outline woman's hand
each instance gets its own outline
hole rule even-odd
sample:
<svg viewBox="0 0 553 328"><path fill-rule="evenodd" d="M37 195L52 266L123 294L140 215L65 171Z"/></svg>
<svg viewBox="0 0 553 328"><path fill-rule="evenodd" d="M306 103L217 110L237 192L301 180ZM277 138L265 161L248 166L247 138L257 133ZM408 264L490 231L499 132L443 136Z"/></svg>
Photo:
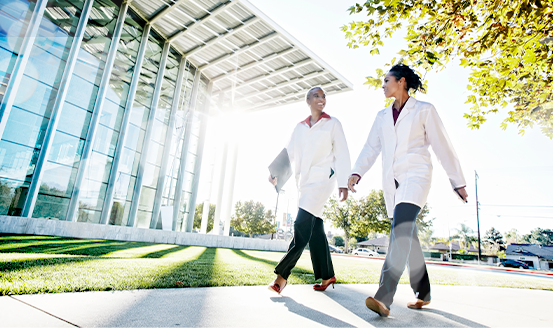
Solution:
<svg viewBox="0 0 553 328"><path fill-rule="evenodd" d="M456 189L456 190L459 195L463 200L466 204L468 201L468 194L465 189L465 187L461 187L463 188Z"/></svg>
<svg viewBox="0 0 553 328"><path fill-rule="evenodd" d="M274 177L274 178L270 175L269 174L268 181L274 186L278 185L277 184L277 177Z"/></svg>
<svg viewBox="0 0 553 328"><path fill-rule="evenodd" d="M341 202L345 201L348 197L348 189L346 188L339 188L339 197Z"/></svg>
<svg viewBox="0 0 553 328"><path fill-rule="evenodd" d="M359 178L357 175L351 175L348 181L348 189L354 193L357 191L354 189L354 185L358 184Z"/></svg>

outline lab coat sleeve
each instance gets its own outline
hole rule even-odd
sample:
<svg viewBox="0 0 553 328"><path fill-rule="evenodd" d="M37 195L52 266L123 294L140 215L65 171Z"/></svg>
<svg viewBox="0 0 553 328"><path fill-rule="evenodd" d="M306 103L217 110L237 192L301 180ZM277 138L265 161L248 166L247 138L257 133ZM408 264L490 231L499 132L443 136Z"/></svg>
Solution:
<svg viewBox="0 0 553 328"><path fill-rule="evenodd" d="M454 189L466 186L466 184L459 160L451 142L446 132L442 122L434 106L430 106L426 117L425 128L427 138L438 160L444 169L449 178L451 184Z"/></svg>
<svg viewBox="0 0 553 328"><path fill-rule="evenodd" d="M337 119L333 129L332 141L333 143L334 165L336 171L338 186L340 188L347 188L348 184L348 179L351 168L351 163L349 151L343 128L340 122Z"/></svg>
<svg viewBox="0 0 553 328"><path fill-rule="evenodd" d="M357 174L362 177L373 165L381 151L382 147L381 141L378 132L379 127L380 123L380 118L377 116L370 131L366 142L351 172L353 174Z"/></svg>

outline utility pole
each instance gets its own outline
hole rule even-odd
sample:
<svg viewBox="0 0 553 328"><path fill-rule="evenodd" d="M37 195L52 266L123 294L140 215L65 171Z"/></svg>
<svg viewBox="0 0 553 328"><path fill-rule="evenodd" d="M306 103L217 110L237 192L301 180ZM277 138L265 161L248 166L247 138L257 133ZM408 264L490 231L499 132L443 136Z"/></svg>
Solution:
<svg viewBox="0 0 553 328"><path fill-rule="evenodd" d="M480 236L479 217L479 205L477 187L477 182L479 177L475 169L475 187L476 205L477 223L478 243L478 262L480 265L481 257L481 241Z"/></svg>

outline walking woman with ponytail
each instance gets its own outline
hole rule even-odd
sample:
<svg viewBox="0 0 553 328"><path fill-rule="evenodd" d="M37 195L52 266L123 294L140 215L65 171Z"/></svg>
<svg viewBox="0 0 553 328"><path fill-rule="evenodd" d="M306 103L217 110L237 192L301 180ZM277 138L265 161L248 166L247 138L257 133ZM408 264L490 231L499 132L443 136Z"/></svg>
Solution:
<svg viewBox="0 0 553 328"><path fill-rule="evenodd" d="M398 282L406 266L409 270L410 284L415 294L416 300L406 305L411 309L420 309L430 303L430 283L421 247L417 235L416 218L420 210L425 204L430 189L432 172L432 164L429 149L430 145L448 175L452 188L458 197L467 202L466 184L459 161L442 123L434 106L430 103L419 101L409 95L410 90L424 90L419 76L407 65L399 64L392 67L385 77L382 87L386 98L395 98L393 105L379 112L369 133L368 138L355 164L348 182L348 189L355 193L354 187L372 166L382 151L383 177L382 184L388 216L393 218L388 251L381 273L379 287L374 297L368 297L365 302L368 308L384 317L388 316Z"/></svg>

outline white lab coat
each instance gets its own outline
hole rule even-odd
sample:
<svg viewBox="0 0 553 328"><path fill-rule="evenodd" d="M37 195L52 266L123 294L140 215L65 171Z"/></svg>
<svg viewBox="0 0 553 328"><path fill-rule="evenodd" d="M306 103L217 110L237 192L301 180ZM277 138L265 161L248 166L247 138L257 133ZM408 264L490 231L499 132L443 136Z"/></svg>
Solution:
<svg viewBox="0 0 553 328"><path fill-rule="evenodd" d="M286 148L293 168L299 195L298 206L316 217L321 218L324 209L324 205L336 187L338 181L338 187L347 188L348 177L351 167L350 155L341 123L335 118L323 113L321 119L310 128L306 121L298 123ZM331 176L332 169L335 173Z"/></svg>
<svg viewBox="0 0 553 328"><path fill-rule="evenodd" d="M431 183L432 173L432 163L430 153L428 149L430 145L445 170L454 189L465 186L466 184L458 158L435 108L432 104L420 101L410 97L401 112L394 126L392 106L386 108L378 113L365 144L354 166L352 173L362 176L371 168L382 150L382 180L383 190L388 216L393 217L394 207L400 203L409 203L414 204L422 208L426 202ZM394 178L400 184L396 190Z"/></svg>

